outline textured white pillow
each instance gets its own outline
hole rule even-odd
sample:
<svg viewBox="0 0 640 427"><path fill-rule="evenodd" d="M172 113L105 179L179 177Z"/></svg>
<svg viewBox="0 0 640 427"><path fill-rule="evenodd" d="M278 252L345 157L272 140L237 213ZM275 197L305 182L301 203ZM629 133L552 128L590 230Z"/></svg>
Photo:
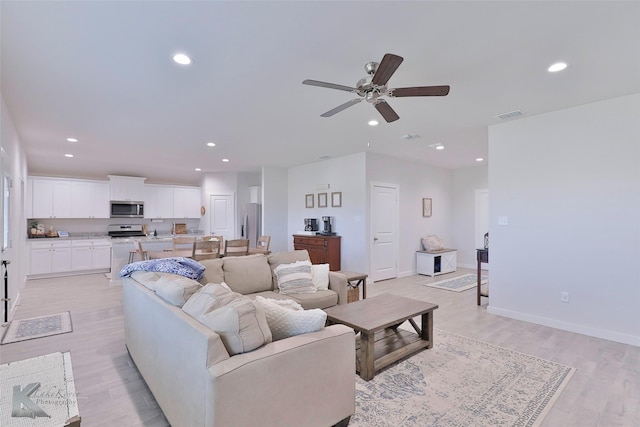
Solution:
<svg viewBox="0 0 640 427"><path fill-rule="evenodd" d="M277 278L277 283L281 294L313 293L317 291L317 290L313 283L311 272L311 265L310 261L296 261L295 263L287 264L281 264L274 268L274 272Z"/></svg>
<svg viewBox="0 0 640 427"><path fill-rule="evenodd" d="M312 270L312 279L313 283L317 290L328 290L329 286L329 264L314 264L311 266Z"/></svg>
<svg viewBox="0 0 640 427"><path fill-rule="evenodd" d="M436 235L431 235L422 238L422 244L425 251L432 251L441 250L445 248L443 243L440 237Z"/></svg>
<svg viewBox="0 0 640 427"><path fill-rule="evenodd" d="M281 300L264 298L260 296L256 296L256 302L263 307L270 330L274 341L301 334L318 331L324 328L327 315L322 309L316 309L304 310L301 305L292 300Z"/></svg>
<svg viewBox="0 0 640 427"><path fill-rule="evenodd" d="M155 291L157 295L167 302L176 306L181 307L185 304L188 299L201 288L201 284L194 280L179 275L168 273L161 273L160 277L155 283Z"/></svg>

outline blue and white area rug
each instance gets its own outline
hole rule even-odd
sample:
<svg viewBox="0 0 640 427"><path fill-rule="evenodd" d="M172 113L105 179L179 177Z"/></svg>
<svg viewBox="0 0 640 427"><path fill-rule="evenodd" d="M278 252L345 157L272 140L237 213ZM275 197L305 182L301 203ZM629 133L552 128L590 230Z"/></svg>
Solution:
<svg viewBox="0 0 640 427"><path fill-rule="evenodd" d="M70 314L68 311L60 313L24 319L12 320L2 340L1 344L6 344L71 332L73 331Z"/></svg>
<svg viewBox="0 0 640 427"><path fill-rule="evenodd" d="M348 427L424 427L428 426L449 427L471 426L478 427L511 426L538 427L575 372L574 368L453 333L434 328L434 347L420 352L376 373L372 381L365 381L356 375L356 411Z"/></svg>
<svg viewBox="0 0 640 427"><path fill-rule="evenodd" d="M425 283L424 286L432 287L456 292L461 292L473 288L477 287L477 278L476 274L466 274L449 279L431 283ZM488 283L488 276L482 276L481 281L483 285Z"/></svg>

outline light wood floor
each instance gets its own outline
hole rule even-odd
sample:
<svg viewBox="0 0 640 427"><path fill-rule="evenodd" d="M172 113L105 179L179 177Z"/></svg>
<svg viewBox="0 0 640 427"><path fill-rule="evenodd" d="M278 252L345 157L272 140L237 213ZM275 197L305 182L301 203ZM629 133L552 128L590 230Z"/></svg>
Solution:
<svg viewBox="0 0 640 427"><path fill-rule="evenodd" d="M426 276L415 276L375 283L367 286L368 296L390 293L429 301L440 305L434 314L436 327L577 368L576 373L544 421L543 427L640 426L640 348L492 315L486 312L487 299L483 297L483 307L475 305L475 290L458 293L426 287L423 283L440 280L473 271L459 268L455 273L433 279ZM15 319L71 311L74 332L70 333L0 346L0 362L5 363L58 351L70 350L83 426L164 426L168 425L154 399L132 363L124 346L123 319L120 287L110 287L106 278L102 274L29 281L22 293Z"/></svg>

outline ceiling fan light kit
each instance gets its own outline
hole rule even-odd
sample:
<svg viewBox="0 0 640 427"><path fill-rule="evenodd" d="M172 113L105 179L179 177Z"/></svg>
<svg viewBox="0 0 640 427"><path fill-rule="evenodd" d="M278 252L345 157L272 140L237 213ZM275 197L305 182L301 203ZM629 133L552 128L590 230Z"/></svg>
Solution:
<svg viewBox="0 0 640 427"><path fill-rule="evenodd" d="M387 83L404 59L397 55L386 53L380 63L374 62L367 63L364 68L368 75L357 82L356 87L352 87L314 80L304 80L302 84L352 92L360 97L338 106L322 114L321 117L329 117L364 100L372 104L388 123L398 120L399 116L385 100L379 98L383 96L392 97L437 96L447 96L451 87L447 85L399 88L391 89L387 87Z"/></svg>

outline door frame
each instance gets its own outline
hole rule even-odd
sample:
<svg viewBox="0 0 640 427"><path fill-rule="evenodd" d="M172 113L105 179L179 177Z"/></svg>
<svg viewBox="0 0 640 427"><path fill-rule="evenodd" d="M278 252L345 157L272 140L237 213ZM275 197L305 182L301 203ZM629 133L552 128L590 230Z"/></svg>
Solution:
<svg viewBox="0 0 640 427"><path fill-rule="evenodd" d="M489 189L475 189L474 208L474 246L476 249L480 249L484 247L484 233L488 232L489 224ZM486 206L480 206L480 201L482 195L486 195ZM483 214L486 216L486 227L484 224L480 224ZM484 264L482 269L489 269L488 264ZM486 208L485 213L481 212L482 208ZM481 231L485 229L487 230L485 232Z"/></svg>
<svg viewBox="0 0 640 427"><path fill-rule="evenodd" d="M400 211L399 207L400 203L400 186L397 184L384 182L370 181L369 196L369 243L367 246L369 253L369 275L372 281L376 281L375 274L375 265L374 230L374 209L373 205L374 201L373 194L376 187L392 188L396 194L396 203L394 207L391 208L394 209L395 222L393 225L393 231L395 238L393 254L394 254L395 272L395 277L398 277L399 243L399 215ZM386 279L377 279L380 280L388 280Z"/></svg>

